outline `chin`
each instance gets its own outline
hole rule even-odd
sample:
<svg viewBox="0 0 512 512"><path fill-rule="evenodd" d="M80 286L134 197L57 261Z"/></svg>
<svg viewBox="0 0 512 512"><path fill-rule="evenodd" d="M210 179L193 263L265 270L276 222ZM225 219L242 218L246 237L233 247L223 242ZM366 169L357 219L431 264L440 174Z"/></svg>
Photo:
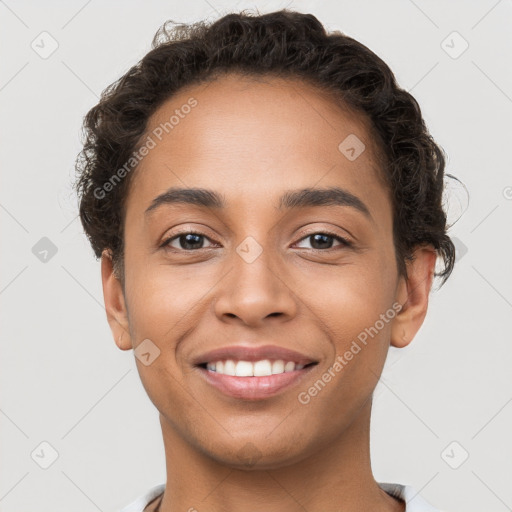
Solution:
<svg viewBox="0 0 512 512"><path fill-rule="evenodd" d="M233 439L219 450L219 444L215 444L215 447L205 452L220 464L239 470L252 471L276 469L288 466L297 462L307 457L307 448L292 440L291 434L285 439L276 437L274 444L270 442L264 433L259 440L252 435L252 440L239 439L235 442Z"/></svg>

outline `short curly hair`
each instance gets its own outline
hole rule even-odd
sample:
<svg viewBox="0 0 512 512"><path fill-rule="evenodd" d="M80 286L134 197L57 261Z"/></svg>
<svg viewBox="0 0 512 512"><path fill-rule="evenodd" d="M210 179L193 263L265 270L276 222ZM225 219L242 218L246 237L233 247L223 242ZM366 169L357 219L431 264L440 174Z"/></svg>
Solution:
<svg viewBox="0 0 512 512"><path fill-rule="evenodd" d="M411 260L415 247L431 244L443 262L443 270L435 273L444 283L451 273L455 262L455 247L447 233L446 214L443 209L445 153L428 132L418 104L413 96L398 86L393 73L385 62L363 44L338 31L328 33L315 16L284 9L258 16L246 11L228 14L211 23L176 24L171 19L160 27L153 38L151 50L122 76L103 91L99 102L85 115L83 127L83 148L76 160L77 180L75 184L79 199L79 212L83 227L98 259L106 248L111 254L116 275L124 282L123 227L125 204L133 172L129 173L106 193L103 187L134 154L147 127L149 117L168 99L183 87L212 80L221 73L238 73L244 76L275 76L303 80L323 91L333 92L342 106L347 106L369 121L377 139L384 182L391 192L393 216L393 237L399 274L406 276L406 260Z"/></svg>

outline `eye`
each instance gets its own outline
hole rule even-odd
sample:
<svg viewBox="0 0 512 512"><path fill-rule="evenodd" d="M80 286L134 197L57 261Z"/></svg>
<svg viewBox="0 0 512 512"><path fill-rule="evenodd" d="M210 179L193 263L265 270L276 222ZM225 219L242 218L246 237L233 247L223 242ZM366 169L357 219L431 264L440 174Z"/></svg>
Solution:
<svg viewBox="0 0 512 512"><path fill-rule="evenodd" d="M298 243L310 239L312 240L312 245L311 249L316 250L326 250L331 249L333 244L333 240L337 240L342 247L349 247L353 244L346 239L340 236L333 233L327 232L318 232L316 233L312 233L301 239Z"/></svg>
<svg viewBox="0 0 512 512"><path fill-rule="evenodd" d="M210 248L208 247L202 247L204 240L210 240L206 235L196 232L190 231L186 231L174 235L163 242L162 247L175 249L178 250L191 251L199 249ZM173 245L174 242L177 245Z"/></svg>

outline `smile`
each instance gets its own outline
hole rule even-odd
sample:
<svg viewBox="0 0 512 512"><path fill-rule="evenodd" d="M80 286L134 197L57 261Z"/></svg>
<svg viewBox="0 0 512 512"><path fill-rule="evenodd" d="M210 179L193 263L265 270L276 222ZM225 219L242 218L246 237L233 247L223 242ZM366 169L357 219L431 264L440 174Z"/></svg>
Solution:
<svg viewBox="0 0 512 512"><path fill-rule="evenodd" d="M241 360L239 361L229 360L199 365L201 374L207 383L226 395L239 399L250 400L259 400L271 397L299 382L318 363L314 362L305 365L296 363L292 361L277 360L271 361L267 359L253 362Z"/></svg>

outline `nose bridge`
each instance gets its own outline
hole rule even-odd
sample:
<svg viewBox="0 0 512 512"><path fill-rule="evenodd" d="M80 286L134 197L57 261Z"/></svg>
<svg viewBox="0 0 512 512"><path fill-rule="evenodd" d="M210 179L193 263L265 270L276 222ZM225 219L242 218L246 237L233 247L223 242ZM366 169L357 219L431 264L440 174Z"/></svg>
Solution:
<svg viewBox="0 0 512 512"><path fill-rule="evenodd" d="M276 258L273 254L273 250L260 244L254 237L248 236L236 247L231 259L233 266L233 273L239 277L239 284L249 285L256 290L261 285L268 294L271 290L277 290L275 280L278 279L276 271Z"/></svg>
<svg viewBox="0 0 512 512"><path fill-rule="evenodd" d="M283 272L278 270L277 258L273 258L273 249L263 247L253 236L247 236L239 245L235 247L230 259L231 271L220 289L218 298L216 302L216 314L220 317L237 317L247 324L257 324L270 315L274 316L278 315L289 318L295 314L297 307L293 293L285 282Z"/></svg>

